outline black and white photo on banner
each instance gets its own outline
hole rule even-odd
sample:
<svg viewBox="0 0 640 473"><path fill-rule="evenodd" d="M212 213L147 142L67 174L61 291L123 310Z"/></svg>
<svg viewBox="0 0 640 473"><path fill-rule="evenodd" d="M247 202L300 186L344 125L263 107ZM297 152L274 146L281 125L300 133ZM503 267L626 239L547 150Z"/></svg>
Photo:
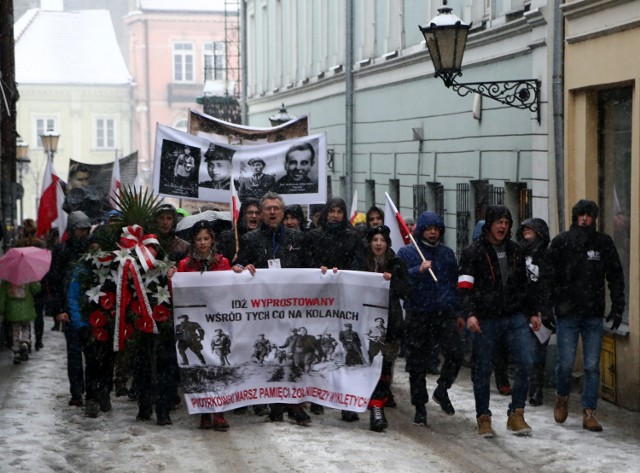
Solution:
<svg viewBox="0 0 640 473"><path fill-rule="evenodd" d="M241 201L249 197L259 198L268 191L278 192L286 203L308 204L326 201L327 196L326 159L326 134L318 134L271 143L255 144L245 146L213 141L201 136L196 136L159 124L157 129L153 179L154 192L164 196L216 202L227 202L230 198L230 185L232 178Z"/></svg>
<svg viewBox="0 0 640 473"><path fill-rule="evenodd" d="M276 402L295 403L309 401L330 407L362 412L366 411L370 396L380 376L382 361L380 337L371 336L377 326L387 322L389 282L377 273L346 271L321 273L320 269L260 269L253 276L247 272L239 274L229 271L176 273L172 281L178 360L189 413L218 412L249 405Z"/></svg>

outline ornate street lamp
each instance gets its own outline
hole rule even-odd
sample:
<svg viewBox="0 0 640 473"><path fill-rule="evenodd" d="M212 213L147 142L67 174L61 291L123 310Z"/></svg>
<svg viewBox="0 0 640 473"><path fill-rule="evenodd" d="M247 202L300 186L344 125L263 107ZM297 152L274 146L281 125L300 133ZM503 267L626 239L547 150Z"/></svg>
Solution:
<svg viewBox="0 0 640 473"><path fill-rule="evenodd" d="M539 93L540 81L535 79L462 83L456 82L456 77L462 75L462 60L471 23L466 24L452 12L452 8L447 5L447 0L443 0L443 6L438 9L438 15L432 19L428 25L418 25L424 37L435 69L435 77L441 77L446 87L451 88L461 96L465 96L471 93L476 93L515 108L526 109L536 113L540 123L539 100Z"/></svg>
<svg viewBox="0 0 640 473"><path fill-rule="evenodd" d="M24 142L20 136L18 135L16 145L16 163L18 174L18 183L20 186L20 191L18 196L20 200L19 215L19 223L23 222L23 203L24 197L23 176L23 172L27 172L31 161L28 156L28 151L29 145Z"/></svg>
<svg viewBox="0 0 640 473"><path fill-rule="evenodd" d="M272 127L275 127L284 124L296 117L289 115L283 103L278 113L268 118Z"/></svg>
<svg viewBox="0 0 640 473"><path fill-rule="evenodd" d="M42 142L43 148L48 157L52 160L57 150L60 134L49 128L40 136Z"/></svg>

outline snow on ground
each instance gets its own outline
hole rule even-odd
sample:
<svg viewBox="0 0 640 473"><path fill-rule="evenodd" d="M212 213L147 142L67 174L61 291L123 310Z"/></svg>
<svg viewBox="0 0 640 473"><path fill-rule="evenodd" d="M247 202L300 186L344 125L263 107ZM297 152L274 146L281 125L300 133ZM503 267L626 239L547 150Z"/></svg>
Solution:
<svg viewBox="0 0 640 473"><path fill-rule="evenodd" d="M429 428L413 426L413 407L409 404L408 379L403 370L403 360L398 361L394 386L398 408L386 410L390 426L384 434L369 431L368 413L361 416L362 421L350 424L340 421L340 411L326 409L323 416L314 416L311 426L303 428L288 422L274 424L252 414L239 415L227 414L232 429L226 433L197 430L198 416L188 416L183 404L172 414L173 426L159 427L152 421L136 422L137 403L121 398L113 398L113 410L95 419L84 418L82 409L67 406L69 398L63 333L49 331L46 326L45 348L20 365L13 366L10 351L0 351L0 472L155 472L206 473L225 472L443 472L637 472L640 464L640 413L626 411L604 401L600 401L599 416L605 432L593 434L582 429L579 396L574 394L570 403L570 416L564 425L553 422L552 390L545 392L546 405L526 409L526 418L534 432L530 438L515 437L506 431L506 414L508 399L492 392L493 425L498 435L496 439L483 439L477 435L472 391L468 370L464 368L449 395L458 413L448 418L432 402L427 405ZM430 392L435 386L435 377L428 378Z"/></svg>

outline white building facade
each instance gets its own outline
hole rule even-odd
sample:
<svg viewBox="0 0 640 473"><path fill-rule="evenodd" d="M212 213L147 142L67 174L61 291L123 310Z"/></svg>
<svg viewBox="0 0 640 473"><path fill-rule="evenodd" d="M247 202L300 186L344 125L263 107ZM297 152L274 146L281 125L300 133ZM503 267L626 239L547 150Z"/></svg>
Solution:
<svg viewBox="0 0 640 473"><path fill-rule="evenodd" d="M552 121L551 106L552 18L545 0L453 0L448 4L464 22L473 22L463 62L463 75L458 82L476 82L533 79L540 81L538 112L516 109L485 97L479 103L472 93L462 98L433 75L434 70L418 24L426 24L439 12L440 0L354 0L350 5L341 0L247 0L247 124L264 127L283 102L291 115L310 114L310 133L327 133L331 192L349 202L354 189L359 195L359 210L365 211L372 205L384 206L384 193L388 191L403 215L415 216L427 209L443 214L447 226L446 243L459 250L469 243L475 222L483 218L485 206L494 203L507 204L517 223L530 216L543 218L556 226L556 207L553 139L549 138ZM346 64L352 63L351 75Z"/></svg>

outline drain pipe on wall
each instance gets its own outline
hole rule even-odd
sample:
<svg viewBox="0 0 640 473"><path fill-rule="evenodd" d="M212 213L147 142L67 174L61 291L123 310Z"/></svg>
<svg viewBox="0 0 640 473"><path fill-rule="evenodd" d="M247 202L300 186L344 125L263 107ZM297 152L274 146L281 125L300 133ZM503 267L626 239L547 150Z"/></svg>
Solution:
<svg viewBox="0 0 640 473"><path fill-rule="evenodd" d="M353 194L353 104L354 100L353 81L353 27L354 23L353 12L353 2L347 0L346 5L346 20L345 83L345 176L345 191L346 195L342 197L348 202Z"/></svg>
<svg viewBox="0 0 640 473"><path fill-rule="evenodd" d="M565 162L564 157L564 83L563 72L564 50L564 19L560 8L564 1L562 0L554 0L554 17L553 21L554 35L553 42L552 87L553 127L553 139L555 163L557 223L559 232L564 231L565 227L565 187L564 166Z"/></svg>

